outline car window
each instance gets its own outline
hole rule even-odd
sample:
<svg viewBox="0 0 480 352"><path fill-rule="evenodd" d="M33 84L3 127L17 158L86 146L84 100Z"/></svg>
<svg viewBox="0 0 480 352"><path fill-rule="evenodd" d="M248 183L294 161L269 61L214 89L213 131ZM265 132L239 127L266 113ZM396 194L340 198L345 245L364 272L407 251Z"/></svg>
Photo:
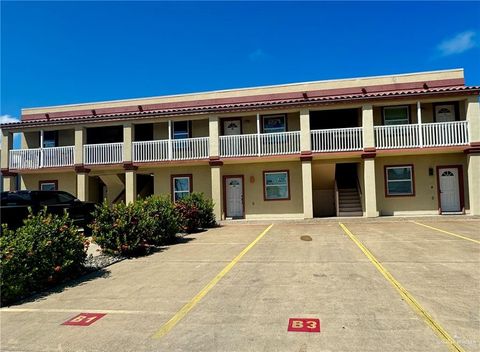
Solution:
<svg viewBox="0 0 480 352"><path fill-rule="evenodd" d="M59 203L71 203L76 199L73 196L65 192L60 192L57 194L58 202Z"/></svg>
<svg viewBox="0 0 480 352"><path fill-rule="evenodd" d="M30 202L31 198L29 193L13 193L4 192L1 196L1 205L5 206L10 205L28 205L32 202Z"/></svg>
<svg viewBox="0 0 480 352"><path fill-rule="evenodd" d="M38 201L41 206L45 206L57 204L58 202L57 198L57 194L54 192L38 192L37 197Z"/></svg>

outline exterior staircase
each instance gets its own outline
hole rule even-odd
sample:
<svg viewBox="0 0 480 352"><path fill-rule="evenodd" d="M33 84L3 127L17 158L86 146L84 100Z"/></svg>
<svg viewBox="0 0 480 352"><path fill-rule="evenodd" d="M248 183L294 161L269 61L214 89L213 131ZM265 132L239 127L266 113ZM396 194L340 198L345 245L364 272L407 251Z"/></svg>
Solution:
<svg viewBox="0 0 480 352"><path fill-rule="evenodd" d="M359 216L363 216L362 206L360 196L358 190L355 188L342 188L344 189L338 188L338 212L337 216L348 217Z"/></svg>

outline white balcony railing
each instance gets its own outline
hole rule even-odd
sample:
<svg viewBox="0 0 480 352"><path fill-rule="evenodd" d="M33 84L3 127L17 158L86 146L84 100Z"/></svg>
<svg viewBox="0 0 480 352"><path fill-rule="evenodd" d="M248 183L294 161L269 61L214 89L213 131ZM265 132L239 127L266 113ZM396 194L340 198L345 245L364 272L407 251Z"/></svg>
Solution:
<svg viewBox="0 0 480 352"><path fill-rule="evenodd" d="M468 121L457 121L453 122L433 123L422 124L423 140L423 146L428 147L463 145L469 144L468 125Z"/></svg>
<svg viewBox="0 0 480 352"><path fill-rule="evenodd" d="M209 157L209 137L200 137L198 138L194 138L171 140L142 141L133 143L133 162L149 162L173 160L183 160L204 159Z"/></svg>
<svg viewBox="0 0 480 352"><path fill-rule="evenodd" d="M203 159L209 157L209 137L201 137L197 138L192 138L172 140L172 160L180 160Z"/></svg>
<svg viewBox="0 0 480 352"><path fill-rule="evenodd" d="M388 149L409 148L420 147L419 129L418 124L411 124L409 125L376 126L374 127L375 139L375 144L377 149Z"/></svg>
<svg viewBox="0 0 480 352"><path fill-rule="evenodd" d="M97 164L108 164L123 163L123 143L104 143L102 144L96 144L84 145L84 163L92 165Z"/></svg>
<svg viewBox="0 0 480 352"><path fill-rule="evenodd" d="M225 157L234 157L255 156L259 154L258 152L259 140L258 134L246 134L242 135L219 136L220 148L220 156Z"/></svg>
<svg viewBox="0 0 480 352"><path fill-rule="evenodd" d="M300 152L300 131L294 131L292 132L286 132L262 134L253 134L226 136L220 136L220 156L223 157L260 156L279 155L295 154Z"/></svg>
<svg viewBox="0 0 480 352"><path fill-rule="evenodd" d="M35 149L26 149L10 150L9 155L9 168L17 170L22 169L37 169L40 167L41 151L40 147Z"/></svg>
<svg viewBox="0 0 480 352"><path fill-rule="evenodd" d="M70 166L74 165L74 154L75 146L67 146L65 147L58 147L46 148L42 149L42 167L57 167Z"/></svg>
<svg viewBox="0 0 480 352"><path fill-rule="evenodd" d="M435 123L386 126L374 126L376 148L381 149L416 148L417 147L431 147L465 145L469 143L468 128L468 121L458 121L454 122L449 122Z"/></svg>
<svg viewBox="0 0 480 352"><path fill-rule="evenodd" d="M353 128L330 129L316 130L311 130L312 146L312 152L331 152L354 151L363 149L362 127L355 127Z"/></svg>
<svg viewBox="0 0 480 352"><path fill-rule="evenodd" d="M142 141L133 143L133 162L147 162L164 161L169 160L169 153L168 140L156 140L152 141Z"/></svg>
<svg viewBox="0 0 480 352"><path fill-rule="evenodd" d="M47 167L57 167L70 166L74 165L74 146L66 146L64 147L59 147L27 149L11 150L10 155L9 168L14 169L35 169Z"/></svg>

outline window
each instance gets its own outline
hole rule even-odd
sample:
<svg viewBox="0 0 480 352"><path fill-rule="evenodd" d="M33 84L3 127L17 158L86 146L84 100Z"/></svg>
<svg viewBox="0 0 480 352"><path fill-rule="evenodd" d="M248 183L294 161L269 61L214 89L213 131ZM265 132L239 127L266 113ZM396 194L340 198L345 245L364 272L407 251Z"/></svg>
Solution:
<svg viewBox="0 0 480 352"><path fill-rule="evenodd" d="M58 189L58 181L54 180L52 181L40 181L39 184L39 189L43 191L54 191Z"/></svg>
<svg viewBox="0 0 480 352"><path fill-rule="evenodd" d="M43 141L43 148L57 147L58 145L58 131L46 131L44 132Z"/></svg>
<svg viewBox="0 0 480 352"><path fill-rule="evenodd" d="M403 165L401 166L391 166L385 167L386 191L386 196L405 196L414 195L414 188L413 165Z"/></svg>
<svg viewBox="0 0 480 352"><path fill-rule="evenodd" d="M66 192L58 192L57 195L58 203L64 204L65 203L69 204L70 203L74 202L76 198Z"/></svg>
<svg viewBox="0 0 480 352"><path fill-rule="evenodd" d="M173 122L173 139L186 139L190 137L190 130L189 121L175 121L177 122Z"/></svg>
<svg viewBox="0 0 480 352"><path fill-rule="evenodd" d="M286 132L286 116L284 115L273 115L269 116L263 116L263 133L265 133Z"/></svg>
<svg viewBox="0 0 480 352"><path fill-rule="evenodd" d="M409 116L409 107L407 106L398 106L394 107L384 107L383 109L384 125L397 125L408 124L410 123Z"/></svg>
<svg viewBox="0 0 480 352"><path fill-rule="evenodd" d="M289 188L289 171L264 171L264 200L286 200L290 199Z"/></svg>
<svg viewBox="0 0 480 352"><path fill-rule="evenodd" d="M172 175L172 200L177 201L183 198L192 192L192 175Z"/></svg>

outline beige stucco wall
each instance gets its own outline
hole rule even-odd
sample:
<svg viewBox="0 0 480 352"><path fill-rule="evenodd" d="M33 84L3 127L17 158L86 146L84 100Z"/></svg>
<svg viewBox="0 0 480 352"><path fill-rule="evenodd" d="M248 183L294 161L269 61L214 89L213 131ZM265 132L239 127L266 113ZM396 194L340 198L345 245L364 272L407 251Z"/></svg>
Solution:
<svg viewBox="0 0 480 352"><path fill-rule="evenodd" d="M71 129L67 130L59 130L58 133L58 146L71 146L75 144L75 131L74 129Z"/></svg>
<svg viewBox="0 0 480 352"><path fill-rule="evenodd" d="M45 181L58 180L58 189L70 193L75 196L77 195L76 184L76 174L73 172L66 172L64 173L53 173L25 174L21 175L21 183L22 189L35 190L39 190L39 181Z"/></svg>
<svg viewBox="0 0 480 352"><path fill-rule="evenodd" d="M186 174L192 174L192 180L193 192L203 192L207 197L211 197L211 179L210 166L206 165L200 166L183 166L162 168L158 168L153 171L154 175L154 194L159 195L166 195L171 196L171 175Z"/></svg>
<svg viewBox="0 0 480 352"><path fill-rule="evenodd" d="M448 70L383 76L366 77L334 80L307 82L273 86L257 87L242 89L237 89L199 93L166 96L137 99L120 100L92 103L77 104L58 106L22 109L22 115L38 113L44 113L75 110L105 108L109 107L130 106L149 104L210 99L238 97L262 94L270 94L290 92L295 92L302 93L306 91L313 90L355 87L366 87L375 85L405 83L408 82L424 82L432 80L455 79L464 77L463 69Z"/></svg>
<svg viewBox="0 0 480 352"><path fill-rule="evenodd" d="M244 200L245 198L245 214L247 219L264 218L303 218L302 172L300 160L292 162L280 162L266 163L246 164L224 165L222 168L222 177L228 175L244 175L245 189ZM263 178L263 171L275 171L278 170L289 170L290 184L290 200L264 201Z"/></svg>
<svg viewBox="0 0 480 352"><path fill-rule="evenodd" d="M463 154L431 154L433 155L411 156L379 157L375 158L377 208L381 215L434 214L438 213L437 179L436 170L436 166L463 165L463 176L465 207L468 211L469 205L467 174L467 157ZM385 185L384 166L404 165L406 164L413 164L414 168L414 174L415 196L397 197L385 197ZM434 172L434 176L429 176L429 168L433 168Z"/></svg>
<svg viewBox="0 0 480 352"><path fill-rule="evenodd" d="M312 162L312 174L313 202L314 216L316 217L335 216L335 196L334 192L335 174L335 163L326 163Z"/></svg>

